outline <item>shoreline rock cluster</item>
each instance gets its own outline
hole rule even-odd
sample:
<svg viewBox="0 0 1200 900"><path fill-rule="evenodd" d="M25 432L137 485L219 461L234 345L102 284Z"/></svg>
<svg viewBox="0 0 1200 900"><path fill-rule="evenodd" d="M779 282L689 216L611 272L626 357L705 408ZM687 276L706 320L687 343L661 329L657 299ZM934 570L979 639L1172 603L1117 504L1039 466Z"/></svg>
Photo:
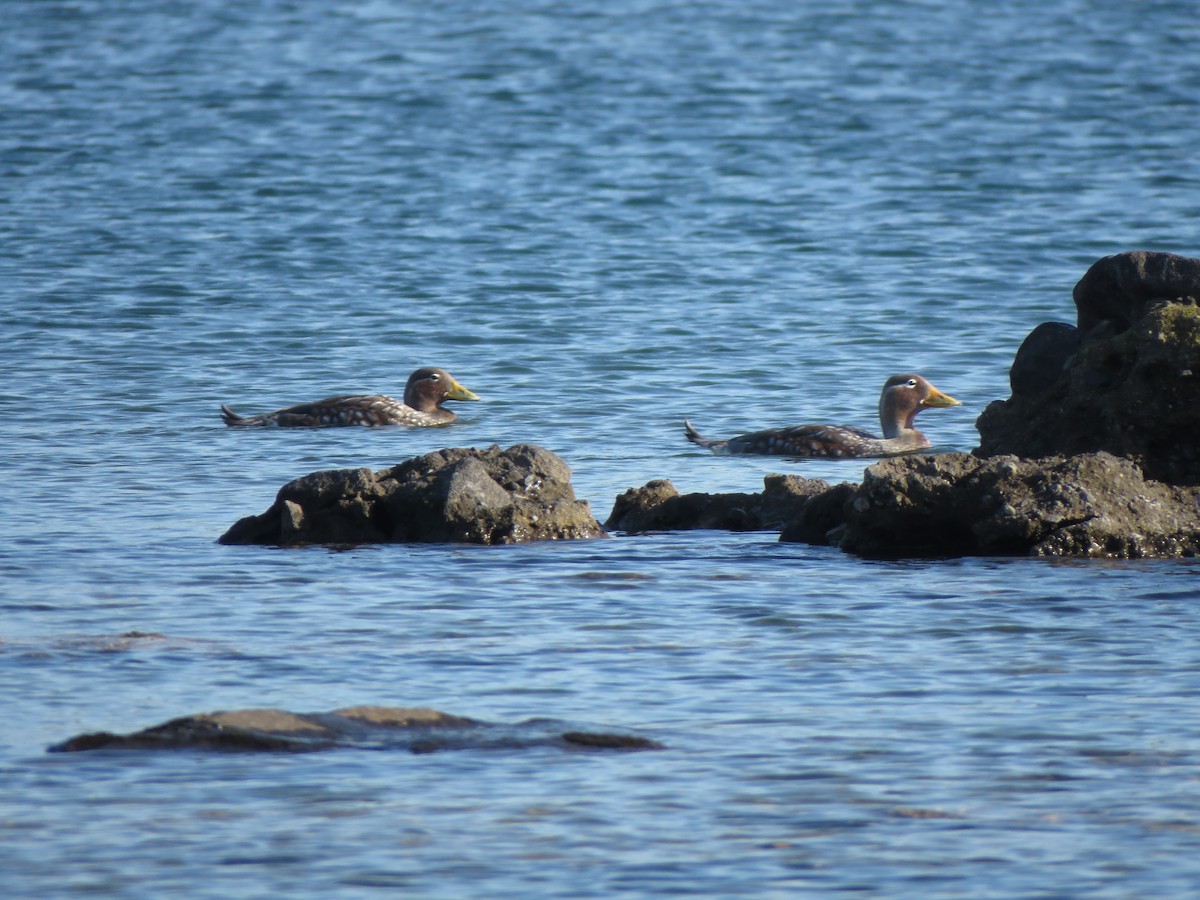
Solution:
<svg viewBox="0 0 1200 900"><path fill-rule="evenodd" d="M846 483L830 487L817 479L796 479L804 485L770 483L772 479L796 476L768 476L762 494L679 494L669 481L655 481L620 496L605 527L630 534L684 529L775 530L762 510L780 509L782 492L790 493L790 516L780 527L780 541L832 546L868 558L926 558L972 556L1058 556L1092 558L1178 558L1200 556L1200 508L1195 490L1145 479L1138 467L1128 460L1101 453L1026 461L1010 455L985 459L966 453L892 457L867 468L861 485Z"/></svg>
<svg viewBox="0 0 1200 900"><path fill-rule="evenodd" d="M531 446L445 449L375 472L365 469L313 473L285 484L266 512L239 520L219 539L223 544L344 545L384 542L445 542L491 544L604 537L609 529L631 534L681 529L779 530L781 541L833 546L862 557L1028 556L1098 558L1181 558L1200 554L1200 260L1138 250L1104 258L1091 267L1073 290L1078 323L1043 322L1024 340L1010 371L1011 398L991 402L977 421L981 445L971 453L895 456L868 466L861 484L838 484L791 475L768 475L761 494L681 494L664 478L618 495L604 527L574 495L567 463L542 447ZM500 726L424 708L361 706L307 715L272 709L240 710L186 716L130 734L81 734L50 748L55 752L135 749L303 752L347 747L432 752L441 750L555 746L565 749L618 750L660 749L659 743L634 735L574 728L547 718Z"/></svg>
<svg viewBox="0 0 1200 900"><path fill-rule="evenodd" d="M864 557L1030 555L1100 558L1177 558L1200 555L1200 259L1135 250L1102 259L1089 268L1074 289L1076 325L1050 321L1035 328L1017 351L1010 373L1011 398L991 402L977 420L981 444L971 453L893 456L866 468L863 483L833 485L792 475L769 475L758 494L682 494L662 478L620 494L604 527L593 518L587 503L575 499L567 464L548 450L529 445L441 450L376 473L366 469L311 473L284 486L267 512L240 520L219 539L225 544L346 545L380 542L450 542L491 544L601 537L614 530L630 534L683 529L778 530L782 541L829 545Z"/></svg>

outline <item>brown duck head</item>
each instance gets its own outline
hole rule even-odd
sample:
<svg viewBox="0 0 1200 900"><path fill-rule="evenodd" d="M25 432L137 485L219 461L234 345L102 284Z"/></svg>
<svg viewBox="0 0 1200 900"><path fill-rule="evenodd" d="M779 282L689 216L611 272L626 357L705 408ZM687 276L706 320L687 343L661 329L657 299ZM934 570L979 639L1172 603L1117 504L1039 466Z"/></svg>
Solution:
<svg viewBox="0 0 1200 900"><path fill-rule="evenodd" d="M914 430L914 418L924 408L941 408L961 405L960 401L940 391L924 378L914 374L901 374L890 377L884 385L880 400L880 420L884 438L898 437L902 432Z"/></svg>
<svg viewBox="0 0 1200 900"><path fill-rule="evenodd" d="M475 401L481 398L463 386L449 373L443 369L435 367L424 367L413 372L406 384L404 395L404 403L413 409L423 412L430 413L439 408L445 400Z"/></svg>

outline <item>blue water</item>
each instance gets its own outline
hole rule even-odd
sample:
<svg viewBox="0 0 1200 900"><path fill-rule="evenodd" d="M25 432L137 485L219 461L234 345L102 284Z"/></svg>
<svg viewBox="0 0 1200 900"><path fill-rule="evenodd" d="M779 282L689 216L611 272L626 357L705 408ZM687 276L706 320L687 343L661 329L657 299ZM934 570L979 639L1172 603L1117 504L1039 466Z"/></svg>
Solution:
<svg viewBox="0 0 1200 900"><path fill-rule="evenodd" d="M535 442L564 456L601 521L624 489L666 476L683 491L755 491L771 471L857 481L863 463L709 457L682 441L684 415L711 436L821 419L873 427L879 387L890 373L917 370L965 404L919 420L940 450L975 447L974 417L1006 392L1011 353L1037 322L1074 319L1069 290L1095 258L1137 247L1200 255L1200 19L1188 0L980 4L618 0L559 3L10 0L0 32L0 530L0 882L5 896L508 897L873 895L935 897L1191 897L1200 887L1200 572L1194 564L961 560L877 563L755 534L701 532L500 548L386 546L344 552L218 546L215 539L238 517L263 511L286 480L318 469L388 465L441 447ZM668 745L664 752L607 755L543 749L412 754L350 751L283 757L190 754L45 754L46 746L82 731L130 731L193 712L269 705L306 713L362 703L425 705L497 722L547 717L633 730ZM338 392L397 391L417 365L442 365L482 397L450 430L231 431L219 423L219 402L249 414Z"/></svg>

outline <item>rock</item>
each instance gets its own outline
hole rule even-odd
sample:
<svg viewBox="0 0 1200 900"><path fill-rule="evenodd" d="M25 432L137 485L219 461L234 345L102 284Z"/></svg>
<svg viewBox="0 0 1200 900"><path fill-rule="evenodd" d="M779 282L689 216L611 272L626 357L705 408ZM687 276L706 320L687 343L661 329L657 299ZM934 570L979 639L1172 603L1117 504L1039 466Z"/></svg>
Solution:
<svg viewBox="0 0 1200 900"><path fill-rule="evenodd" d="M769 475L764 478L764 491L760 494L731 493L725 494L679 493L669 480L654 480L639 488L632 488L617 497L604 528L631 533L693 529L719 529L735 531L779 530L783 524L796 518L811 498L829 489L828 482L791 475Z"/></svg>
<svg viewBox="0 0 1200 900"><path fill-rule="evenodd" d="M1152 307L1167 302L1195 305L1200 297L1200 260L1169 253L1149 251L1129 251L1102 258L1091 266L1074 288L1073 296L1077 310L1077 322L1080 332L1089 333L1103 322L1110 322L1111 329L1118 333L1127 329L1143 317Z"/></svg>
<svg viewBox="0 0 1200 900"><path fill-rule="evenodd" d="M1066 458L1023 460L1010 456L985 459L964 453L886 458L865 470L863 482L843 506L844 526L833 531L840 549L867 557L943 557L969 555L1000 556L1026 555L1102 558L1175 558L1200 556L1200 491L1148 481L1134 463L1102 452Z"/></svg>
<svg viewBox="0 0 1200 900"><path fill-rule="evenodd" d="M1049 388L1060 378L1072 356L1077 352L1082 342L1082 334L1075 326L1056 322L1046 322L1039 325L1028 335L1018 350L1010 370L1010 386L1013 394L1039 395Z"/></svg>
<svg viewBox="0 0 1200 900"><path fill-rule="evenodd" d="M553 453L535 446L517 445L502 451L497 445L483 450L468 448L445 449L375 472L365 469L317 472L297 479L282 487L268 511L239 520L219 539L221 543L290 546L308 544L350 545L385 542L447 542L494 544L601 537L606 535L585 501L575 500L567 464Z"/></svg>
<svg viewBox="0 0 1200 900"><path fill-rule="evenodd" d="M838 543L840 531L844 526L846 504L852 500L857 490L857 486L849 483L842 483L811 497L799 512L782 527L779 541L806 543L818 545Z"/></svg>
<svg viewBox="0 0 1200 900"><path fill-rule="evenodd" d="M981 441L975 453L984 457L1009 454L1033 458L1105 451L1134 460L1149 478L1176 484L1200 485L1200 324L1200 309L1193 305L1172 303L1153 307L1123 333L1092 336L1068 362L1061 378L1034 395L1015 392L1009 400L991 402L977 421Z"/></svg>
<svg viewBox="0 0 1200 900"><path fill-rule="evenodd" d="M536 719L511 725L491 724L426 708L359 706L314 714L298 714L276 709L248 709L186 716L124 736L106 732L79 735L49 748L50 752L73 752L95 750L195 750L302 752L339 748L397 749L423 753L450 749L518 749L539 746L617 750L662 749L662 744L636 735L579 729L553 719Z"/></svg>
<svg viewBox="0 0 1200 900"><path fill-rule="evenodd" d="M1148 480L1132 461L1101 452L1028 461L1011 455L984 459L968 453L898 456L879 461L865 470L862 485L845 483L829 487L822 482L789 476L767 476L764 494L678 494L669 481L655 481L619 496L608 526L631 532L707 528L743 530L747 522L761 522L764 507L788 516L781 529L780 541L839 546L843 551L874 558L985 556L1050 556L1104 558L1176 558L1200 556L1200 490ZM774 492L776 507L766 504L767 492ZM781 495L790 497L790 505L780 504Z"/></svg>

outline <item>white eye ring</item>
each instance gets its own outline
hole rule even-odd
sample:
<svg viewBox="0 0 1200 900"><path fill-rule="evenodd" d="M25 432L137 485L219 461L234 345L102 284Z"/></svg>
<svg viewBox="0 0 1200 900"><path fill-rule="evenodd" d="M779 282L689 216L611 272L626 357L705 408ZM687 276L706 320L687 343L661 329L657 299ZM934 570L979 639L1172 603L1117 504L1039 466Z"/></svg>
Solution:
<svg viewBox="0 0 1200 900"><path fill-rule="evenodd" d="M918 383L916 379L909 379L905 385L911 388L915 388Z"/></svg>
<svg viewBox="0 0 1200 900"><path fill-rule="evenodd" d="M437 373L433 373L429 376L429 380L436 382L440 380L440 375Z"/></svg>

